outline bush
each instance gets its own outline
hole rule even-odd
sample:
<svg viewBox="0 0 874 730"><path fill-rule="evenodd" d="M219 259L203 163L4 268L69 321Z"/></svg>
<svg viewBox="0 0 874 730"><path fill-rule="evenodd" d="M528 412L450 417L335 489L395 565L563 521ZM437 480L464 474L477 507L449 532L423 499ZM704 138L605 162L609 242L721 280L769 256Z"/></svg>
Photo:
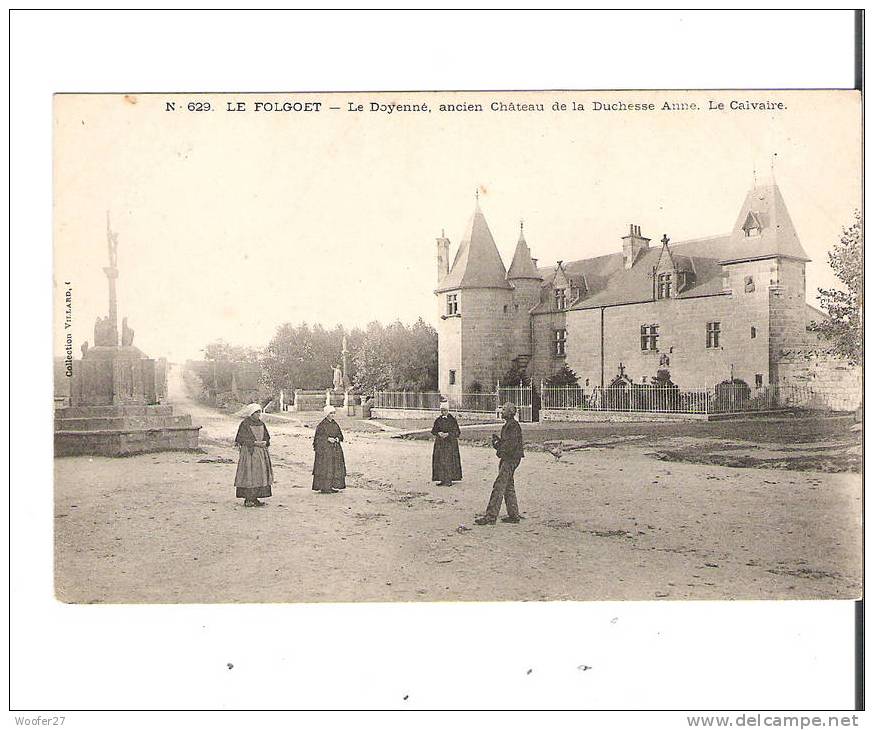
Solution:
<svg viewBox="0 0 874 730"><path fill-rule="evenodd" d="M509 369L501 376L499 381L501 385L508 386L517 386L521 383L524 387L531 384L531 379L527 372L527 368L519 366L518 361L514 361Z"/></svg>
<svg viewBox="0 0 874 730"><path fill-rule="evenodd" d="M545 381L546 385L554 387L570 386L575 387L579 387L578 384L579 379L575 372L565 364L555 373Z"/></svg>
<svg viewBox="0 0 874 730"><path fill-rule="evenodd" d="M714 395L713 412L732 412L745 410L750 400L750 389L747 383L741 379L735 378L722 381L716 385L714 391Z"/></svg>

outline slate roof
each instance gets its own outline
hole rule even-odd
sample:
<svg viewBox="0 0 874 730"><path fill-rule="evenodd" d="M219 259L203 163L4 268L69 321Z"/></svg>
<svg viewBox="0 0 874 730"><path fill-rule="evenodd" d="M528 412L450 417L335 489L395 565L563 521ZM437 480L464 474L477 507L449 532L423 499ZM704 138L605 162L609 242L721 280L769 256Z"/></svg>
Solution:
<svg viewBox="0 0 874 730"><path fill-rule="evenodd" d="M450 271L438 285L435 293L468 288L488 288L511 289L507 279L507 273L490 230L478 203L460 244Z"/></svg>
<svg viewBox="0 0 874 730"><path fill-rule="evenodd" d="M800 242L779 189L775 183L756 186L748 192L722 256L722 261L727 262L768 258L779 256L806 261L810 261ZM754 223L762 226L761 235L746 237L743 227L749 218Z"/></svg>
<svg viewBox="0 0 874 730"><path fill-rule="evenodd" d="M524 237L524 233L520 229L520 234L511 264L507 275L507 279L540 279L541 277L536 268L532 259L530 250Z"/></svg>
<svg viewBox="0 0 874 730"><path fill-rule="evenodd" d="M754 187L748 192L731 233L669 244L668 249L677 270L689 272L684 290L671 296L679 299L722 294L722 264L780 256L805 261L810 261L801 245L778 187L772 183ZM564 262L562 268L572 288L580 288L582 296L568 307L573 310L612 305L651 301L653 297L652 269L658 265L663 246L652 245L640 252L631 269L625 269L622 251L587 259ZM526 240L521 233L508 275L505 270L490 230L477 203L466 234L460 245L450 272L440 283L437 292L466 288L510 288L507 278L541 278L544 287L551 286L556 270L555 266L535 268ZM552 296L533 308L532 313L552 311ZM743 228L747 221L761 227L760 234L747 237Z"/></svg>
<svg viewBox="0 0 874 730"><path fill-rule="evenodd" d="M622 252L576 261L564 262L563 266L570 279L583 274L588 288L581 299L571 304L570 309L582 309L607 305L651 301L653 297L653 269L659 262L662 246L651 246L640 253L632 269L625 269ZM692 240L668 246L678 270L695 271L685 289L673 297L680 299L706 295L720 294L722 290L722 267L720 263L721 252L729 236L719 236L709 238ZM551 284L554 268L540 268L545 285ZM533 311L538 312L550 310L550 301L542 303Z"/></svg>

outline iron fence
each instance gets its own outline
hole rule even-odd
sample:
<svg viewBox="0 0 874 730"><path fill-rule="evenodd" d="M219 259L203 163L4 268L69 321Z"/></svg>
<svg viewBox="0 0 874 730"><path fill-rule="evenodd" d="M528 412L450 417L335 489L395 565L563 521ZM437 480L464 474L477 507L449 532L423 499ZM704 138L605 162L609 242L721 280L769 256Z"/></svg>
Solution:
<svg viewBox="0 0 874 730"><path fill-rule="evenodd" d="M628 412L702 414L721 414L768 411L786 408L802 408L818 410L849 411L855 409L853 397L840 394L832 394L806 386L790 385L771 385L752 388L744 384L720 384L715 386L695 389L682 389L675 386L623 383L613 387L585 389L575 386L543 386L541 390L542 408L553 410L613 411Z"/></svg>
<svg viewBox="0 0 874 730"><path fill-rule="evenodd" d="M517 406L517 417L520 421L529 422L533 419L533 392L531 386L498 386L495 390L487 392L477 392L457 393L445 395L435 392L397 391L375 391L374 396L373 407L406 410L421 410L438 411L443 401L447 402L450 410L497 415L504 403L510 402Z"/></svg>

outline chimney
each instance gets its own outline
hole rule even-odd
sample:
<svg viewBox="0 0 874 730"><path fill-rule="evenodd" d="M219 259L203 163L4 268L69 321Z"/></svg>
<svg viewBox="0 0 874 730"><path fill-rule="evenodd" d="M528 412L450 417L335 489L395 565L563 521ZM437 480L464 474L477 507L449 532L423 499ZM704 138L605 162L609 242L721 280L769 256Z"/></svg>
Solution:
<svg viewBox="0 0 874 730"><path fill-rule="evenodd" d="M631 224L627 235L622 237L623 247L624 266L626 270L632 268L640 253L648 249L650 239L646 238L642 236L640 226Z"/></svg>
<svg viewBox="0 0 874 730"><path fill-rule="evenodd" d="M441 230L441 237L437 238L437 259L438 275L437 279L438 283L444 279L448 274L450 269L449 254L449 249L450 243L449 239L445 237L445 232Z"/></svg>

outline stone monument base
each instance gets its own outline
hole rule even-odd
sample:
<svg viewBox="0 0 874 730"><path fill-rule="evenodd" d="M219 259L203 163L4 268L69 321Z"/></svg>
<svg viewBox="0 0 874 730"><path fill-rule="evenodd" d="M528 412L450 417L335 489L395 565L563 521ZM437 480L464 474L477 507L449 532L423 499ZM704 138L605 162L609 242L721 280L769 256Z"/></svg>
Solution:
<svg viewBox="0 0 874 730"><path fill-rule="evenodd" d="M172 405L103 405L99 406L75 406L55 409L54 456L96 455L117 457L158 451L193 450L197 448L200 426L193 426L190 415L173 415Z"/></svg>

